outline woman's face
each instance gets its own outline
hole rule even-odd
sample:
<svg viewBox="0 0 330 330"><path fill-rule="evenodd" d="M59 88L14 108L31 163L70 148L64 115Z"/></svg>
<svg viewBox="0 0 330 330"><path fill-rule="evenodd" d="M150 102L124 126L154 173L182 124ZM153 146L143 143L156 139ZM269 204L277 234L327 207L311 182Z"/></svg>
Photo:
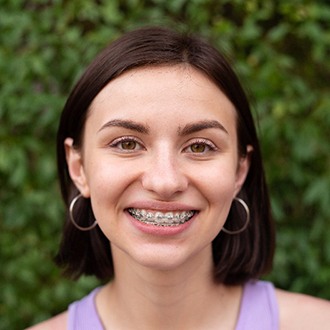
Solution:
<svg viewBox="0 0 330 330"><path fill-rule="evenodd" d="M71 177L85 198L90 196L95 217L99 226L111 243L114 255L119 254L125 259L150 267L169 270L197 258L211 259L211 243L224 225L233 199L242 186L249 168L248 157L242 158L238 156L235 108L225 95L202 73L188 66L181 66L140 68L126 72L107 85L92 102L85 126L82 149L78 151L72 148L72 139L66 139L67 158Z"/></svg>

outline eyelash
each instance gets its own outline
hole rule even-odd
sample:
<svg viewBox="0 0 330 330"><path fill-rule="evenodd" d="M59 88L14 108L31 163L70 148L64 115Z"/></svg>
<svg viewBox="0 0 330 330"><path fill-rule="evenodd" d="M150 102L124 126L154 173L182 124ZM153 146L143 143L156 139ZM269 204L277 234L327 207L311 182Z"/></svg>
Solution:
<svg viewBox="0 0 330 330"><path fill-rule="evenodd" d="M144 149L144 148L140 140L134 137L130 136L125 136L118 138L113 141L109 144L109 147L114 148L118 148L123 151L128 152L132 152L138 150ZM139 148L137 150L136 148L131 150L129 149L124 149L120 144L126 142L135 142L138 146L139 144Z"/></svg>
<svg viewBox="0 0 330 330"><path fill-rule="evenodd" d="M207 152L217 151L218 149L218 148L215 144L208 140L204 139L197 139L190 142L188 146L183 149L186 150L194 145L201 145L206 146L209 150L198 153L198 152L189 151L190 153L197 154L204 154Z"/></svg>
<svg viewBox="0 0 330 330"><path fill-rule="evenodd" d="M140 140L132 136L124 136L119 138L118 138L111 142L109 145L110 148L118 148L122 151L127 152L133 152L137 150L139 150L145 149L143 145ZM195 139L197 140L190 141L189 145L184 148L183 151L188 153L197 154L204 154L207 152L217 151L219 149L218 148L215 144L208 140L204 139ZM138 148L130 149L124 149L120 144L125 142L134 142L140 147L137 149ZM209 149L208 150L200 152L193 152L192 150L188 151L188 149L195 145L200 145L205 146Z"/></svg>

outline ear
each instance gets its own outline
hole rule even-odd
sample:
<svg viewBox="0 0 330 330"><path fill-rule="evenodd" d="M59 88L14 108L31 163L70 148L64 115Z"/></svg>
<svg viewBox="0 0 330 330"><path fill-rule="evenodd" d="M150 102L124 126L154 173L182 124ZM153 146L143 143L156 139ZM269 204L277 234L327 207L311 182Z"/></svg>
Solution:
<svg viewBox="0 0 330 330"><path fill-rule="evenodd" d="M67 163L70 176L75 185L82 195L86 198L90 197L90 193L88 184L84 169L81 151L73 147L73 138L66 138L64 142Z"/></svg>
<svg viewBox="0 0 330 330"><path fill-rule="evenodd" d="M247 146L246 154L245 156L241 156L239 160L236 176L235 189L235 196L238 194L244 184L246 178L250 169L251 157L253 151L253 147L250 145Z"/></svg>

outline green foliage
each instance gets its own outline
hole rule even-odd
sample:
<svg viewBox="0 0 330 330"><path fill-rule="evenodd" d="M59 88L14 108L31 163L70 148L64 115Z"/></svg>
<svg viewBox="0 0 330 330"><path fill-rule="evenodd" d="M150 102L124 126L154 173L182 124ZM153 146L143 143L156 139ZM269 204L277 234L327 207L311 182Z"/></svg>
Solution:
<svg viewBox="0 0 330 330"><path fill-rule="evenodd" d="M274 270L270 277L281 288L313 294L330 299L330 245L327 239L330 235L330 146L329 142L330 112L329 86L330 6L327 1L297 0L292 1L222 0L114 0L110 1L18 0L0 0L0 180L0 258L1 268L0 329L20 329L64 310L69 302L83 295L97 284L96 279L84 278L74 285L61 277L52 260L58 246L63 216L63 209L57 184L55 162L55 136L59 114L72 85L84 68L100 49L123 32L146 23L168 25L191 30L212 40L232 58L244 84L253 98L260 129L260 133L278 233L278 245Z"/></svg>

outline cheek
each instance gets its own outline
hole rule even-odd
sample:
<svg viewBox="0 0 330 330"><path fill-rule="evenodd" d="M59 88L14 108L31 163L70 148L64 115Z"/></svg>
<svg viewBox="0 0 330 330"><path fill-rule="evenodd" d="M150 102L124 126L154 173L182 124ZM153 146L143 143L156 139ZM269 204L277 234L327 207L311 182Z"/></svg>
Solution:
<svg viewBox="0 0 330 330"><path fill-rule="evenodd" d="M126 189L132 181L132 176L129 175L130 172L122 166L115 165L108 162L98 162L98 164L94 166L90 166L88 173L88 182L90 190L91 199L94 215L98 221L104 218L105 212L110 213L108 212L114 213L117 209L119 200L123 195Z"/></svg>
<svg viewBox="0 0 330 330"><path fill-rule="evenodd" d="M103 157L93 157L99 161L91 162L87 168L87 177L89 186L92 194L97 195L109 195L107 194L115 195L121 193L123 188L128 185L134 175L134 169L129 162L116 162Z"/></svg>
<svg viewBox="0 0 330 330"><path fill-rule="evenodd" d="M236 177L235 166L221 166L221 164L215 164L214 166L210 166L199 171L198 180L198 184L207 196L209 201L214 203L218 203L227 199L227 198L231 200L234 198L235 190Z"/></svg>
<svg viewBox="0 0 330 330"><path fill-rule="evenodd" d="M111 213L111 217L117 217L122 207L127 207L123 203L126 201L132 191L132 185L138 181L141 174L140 165L133 161L129 160L118 160L110 159L107 157L96 157L92 158L98 160L89 163L88 172L88 182L90 190L91 200L94 214L97 220L101 222L104 218L108 218Z"/></svg>

